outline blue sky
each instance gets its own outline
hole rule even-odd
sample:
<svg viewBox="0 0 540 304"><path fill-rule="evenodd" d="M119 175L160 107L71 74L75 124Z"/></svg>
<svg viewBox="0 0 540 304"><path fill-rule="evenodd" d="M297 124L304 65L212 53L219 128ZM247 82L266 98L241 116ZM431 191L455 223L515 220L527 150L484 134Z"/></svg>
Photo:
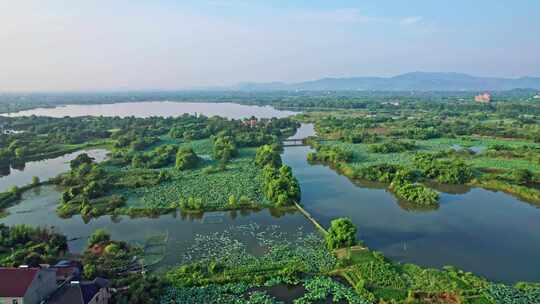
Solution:
<svg viewBox="0 0 540 304"><path fill-rule="evenodd" d="M278 81L293 82L328 77L369 76L388 76L414 71L466 72L474 75L507 77L540 76L540 0L474 0L347 1L343 0L332 1L188 0L93 0L72 1L68 0L0 0L0 41L0 91L136 89L174 89L213 86L224 86L247 81Z"/></svg>

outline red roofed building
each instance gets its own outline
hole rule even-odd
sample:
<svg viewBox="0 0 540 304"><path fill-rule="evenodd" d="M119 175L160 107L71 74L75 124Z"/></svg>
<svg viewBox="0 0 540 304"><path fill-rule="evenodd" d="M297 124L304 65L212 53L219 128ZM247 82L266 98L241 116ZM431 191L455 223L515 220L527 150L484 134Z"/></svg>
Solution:
<svg viewBox="0 0 540 304"><path fill-rule="evenodd" d="M0 268L0 303L19 304L38 304L54 292L56 288L56 275L55 270L35 268L22 267L18 268Z"/></svg>
<svg viewBox="0 0 540 304"><path fill-rule="evenodd" d="M490 103L491 101L491 95L489 93L485 93L483 94L482 94L475 96L475 102L482 103Z"/></svg>

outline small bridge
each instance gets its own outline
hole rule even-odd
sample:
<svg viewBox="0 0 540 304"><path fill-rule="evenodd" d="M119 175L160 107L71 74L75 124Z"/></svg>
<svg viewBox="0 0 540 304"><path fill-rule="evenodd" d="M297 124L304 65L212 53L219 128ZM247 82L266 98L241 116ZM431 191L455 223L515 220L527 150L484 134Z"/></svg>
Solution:
<svg viewBox="0 0 540 304"><path fill-rule="evenodd" d="M304 138L284 139L282 142L284 147L301 146L308 146L307 142L309 138L310 139L319 142L323 142L327 140L316 137L306 137Z"/></svg>
<svg viewBox="0 0 540 304"><path fill-rule="evenodd" d="M283 140L283 145L284 147L299 146L306 146L306 142L305 144L306 138L299 138L297 139L287 139Z"/></svg>

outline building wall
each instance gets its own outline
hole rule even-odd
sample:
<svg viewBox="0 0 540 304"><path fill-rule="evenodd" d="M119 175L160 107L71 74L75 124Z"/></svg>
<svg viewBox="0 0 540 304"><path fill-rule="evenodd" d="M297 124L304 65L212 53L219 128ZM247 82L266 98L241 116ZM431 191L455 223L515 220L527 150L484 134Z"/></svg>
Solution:
<svg viewBox="0 0 540 304"><path fill-rule="evenodd" d="M23 304L23 298L19 298L3 297L5 298L0 298L0 303L3 304L13 304L13 300L17 300L17 304Z"/></svg>
<svg viewBox="0 0 540 304"><path fill-rule="evenodd" d="M38 304L53 292L55 291L56 287L56 274L54 270L48 269L41 269L38 273L32 282L26 293L24 297L24 304Z"/></svg>
<svg viewBox="0 0 540 304"><path fill-rule="evenodd" d="M100 290L89 303L90 304L108 304L111 296L107 288L101 288Z"/></svg>

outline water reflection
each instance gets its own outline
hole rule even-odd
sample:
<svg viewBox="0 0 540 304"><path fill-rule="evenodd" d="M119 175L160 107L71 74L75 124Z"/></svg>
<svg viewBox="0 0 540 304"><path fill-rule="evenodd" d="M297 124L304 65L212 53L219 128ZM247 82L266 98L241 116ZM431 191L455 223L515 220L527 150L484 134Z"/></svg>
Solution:
<svg viewBox="0 0 540 304"><path fill-rule="evenodd" d="M66 154L62 156L45 160L14 164L12 168L4 168L3 173L7 173L0 177L0 192L6 191L13 186L21 187L30 184L34 176L37 176L42 182L56 176L69 170L69 162L80 154L85 153L94 158L98 163L106 159L108 151L104 149L91 149L89 150L79 151L72 153Z"/></svg>
<svg viewBox="0 0 540 304"><path fill-rule="evenodd" d="M104 228L109 231L114 239L138 243L142 243L149 237L166 233L170 236L167 246L167 256L161 265L173 265L179 262L179 258L187 247L193 241L196 234L204 235L221 232L230 227L256 223L262 226L278 225L281 232L294 232L300 228L307 232L315 232L314 228L300 213L290 210L249 210L218 212L210 212L195 216L189 215L184 215L180 212L174 212L169 214L152 217L104 216L92 219L86 223L83 218L77 215L66 219L59 218L55 212L61 193L55 186L41 186L35 190L24 192L21 203L8 209L9 215L4 218L0 219L0 223L8 225L23 224L52 227L57 231L63 233L68 237L70 250L75 253L82 251L86 245L87 238L98 228Z"/></svg>
<svg viewBox="0 0 540 304"><path fill-rule="evenodd" d="M540 258L540 233L540 210L513 197L504 193L475 188L460 187L445 185L430 185L442 192L439 209L422 212L399 201L381 185L364 181L351 181L347 178L322 165L309 165L305 157L312 150L307 147L286 147L283 156L284 162L292 167L300 183L302 191L302 203L307 211L325 226L329 226L332 219L339 217L350 217L358 228L358 238L364 240L368 246L399 262L411 262L426 266L435 267L450 265L485 276L492 280L507 282L540 280Z"/></svg>

